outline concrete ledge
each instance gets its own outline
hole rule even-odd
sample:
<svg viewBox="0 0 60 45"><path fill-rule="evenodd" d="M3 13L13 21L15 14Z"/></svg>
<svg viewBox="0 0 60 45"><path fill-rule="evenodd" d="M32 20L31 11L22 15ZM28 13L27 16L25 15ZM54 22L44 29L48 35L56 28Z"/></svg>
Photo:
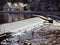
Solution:
<svg viewBox="0 0 60 45"><path fill-rule="evenodd" d="M5 32L15 32L21 30L25 29L23 28L31 27L32 25L32 27L36 25L42 25L42 24L44 20L39 18L40 17L36 17L34 18L28 19L21 21L19 21L11 23L4 24L0 25L1 29L0 27L0 31Z"/></svg>

